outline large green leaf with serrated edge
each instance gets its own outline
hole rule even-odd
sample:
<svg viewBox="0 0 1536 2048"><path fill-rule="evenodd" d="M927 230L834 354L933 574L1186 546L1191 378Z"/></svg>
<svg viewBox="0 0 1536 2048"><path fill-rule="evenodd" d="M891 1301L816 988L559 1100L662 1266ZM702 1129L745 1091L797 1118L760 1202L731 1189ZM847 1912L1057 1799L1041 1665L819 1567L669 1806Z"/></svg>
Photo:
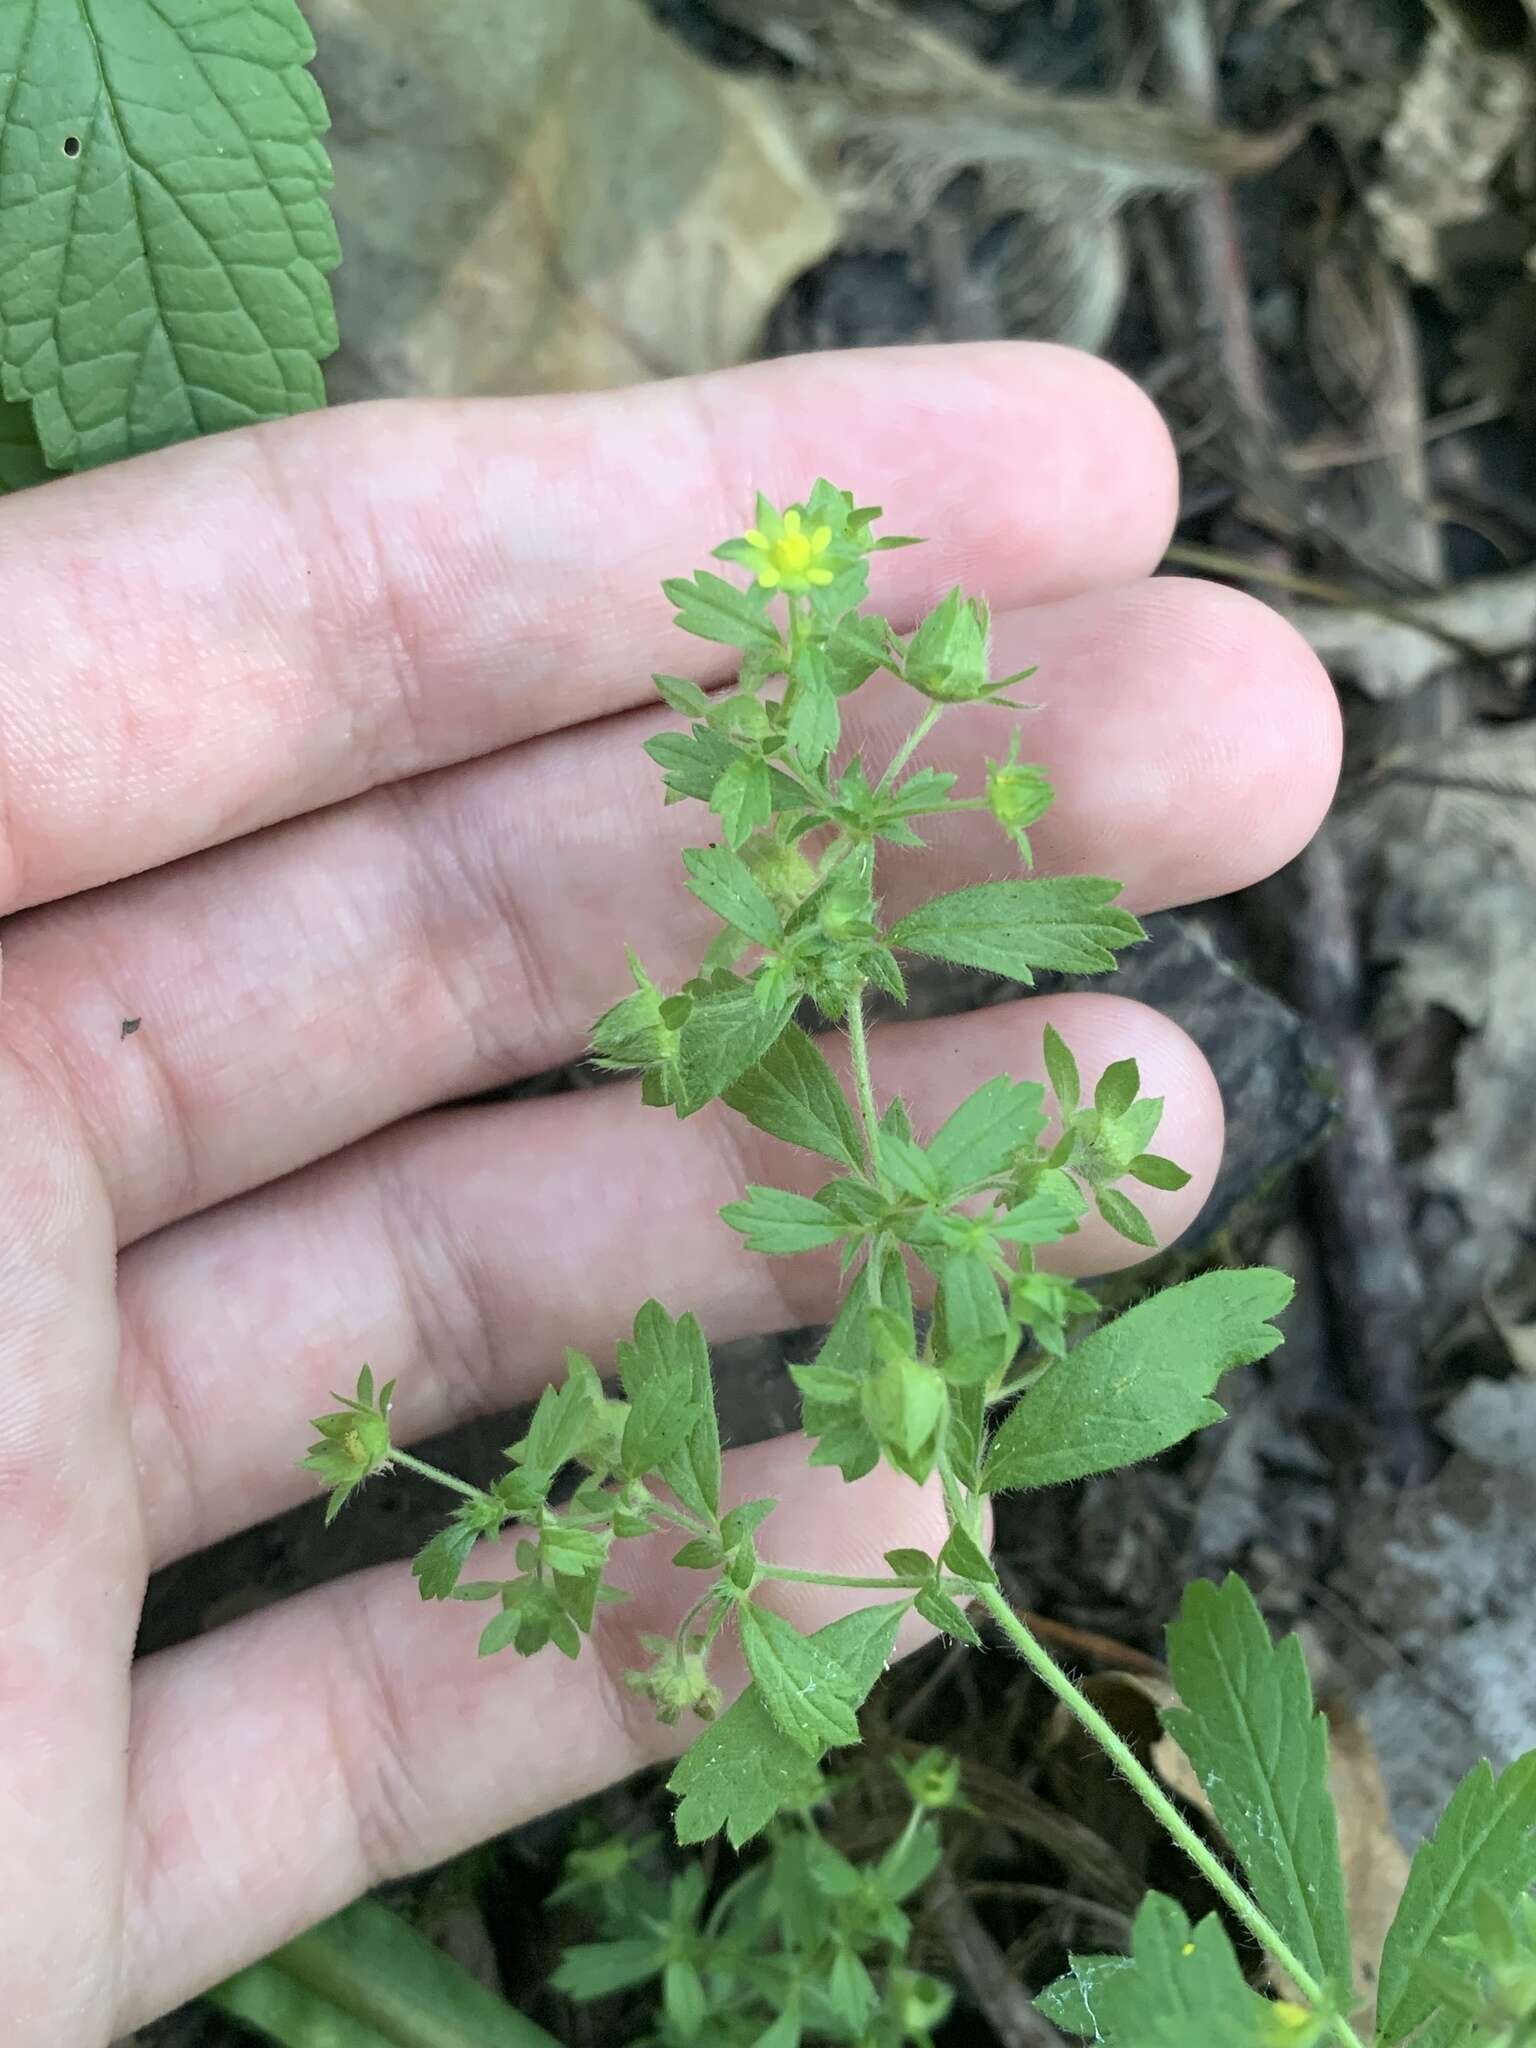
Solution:
<svg viewBox="0 0 1536 2048"><path fill-rule="evenodd" d="M1226 1370L1263 1358L1283 1340L1270 1321L1289 1303L1294 1282L1270 1268L1207 1273L1151 1296L1083 1340L1016 1403L996 1433L981 1479L986 1492L1057 1484L1139 1461L1172 1447L1190 1433L1223 1418L1224 1410L1208 1396Z"/></svg>
<svg viewBox="0 0 1536 2048"><path fill-rule="evenodd" d="M1384 1946L1377 1997L1377 2038L1384 2048L1412 2039L1415 2048L1446 2048L1464 2038L1465 2021L1446 2016L1431 2018L1439 2002L1435 1989L1417 1974L1421 1962L1445 1960L1444 1941L1472 1932L1474 1901L1483 1889L1509 1905L1536 1882L1536 1752L1530 1752L1497 1776L1486 1761L1475 1766L1459 1785L1433 1833L1416 1851L1400 1904Z"/></svg>
<svg viewBox="0 0 1536 2048"><path fill-rule="evenodd" d="M1193 1927L1180 1905L1155 1891L1148 1894L1135 1919L1131 1957L1071 1957L1072 1975L1057 1981L1035 2003L1051 2022L1107 2048L1261 2048L1280 2039L1274 2006L1246 1984L1230 1938L1214 1914Z"/></svg>
<svg viewBox="0 0 1536 2048"><path fill-rule="evenodd" d="M1147 936L1136 918L1113 903L1122 885L1101 878L1075 876L987 882L951 892L915 909L886 936L894 947L993 972L1029 984L1036 969L1074 973L1103 972L1114 965L1114 951Z"/></svg>
<svg viewBox="0 0 1536 2048"><path fill-rule="evenodd" d="M321 359L337 346L327 273L340 255L328 201L325 103L306 67L315 45L295 0L0 0L0 384L7 399L33 401L40 447L53 467L82 468L201 434L322 405Z"/></svg>
<svg viewBox="0 0 1536 2048"><path fill-rule="evenodd" d="M780 1810L802 1797L814 1781L810 1757L774 1721L754 1684L716 1721L701 1733L673 1770L668 1787L681 1799L676 1816L676 1837L684 1845L701 1841L723 1829L734 1848L759 1833ZM866 1698L890 1658L905 1601L862 1609L819 1630L809 1640L832 1657L851 1682L854 1705Z"/></svg>
<svg viewBox="0 0 1536 2048"><path fill-rule="evenodd" d="M853 1744L859 1737L853 1701L863 1698L853 1678L824 1646L813 1642L773 1610L748 1601L738 1610L742 1647L757 1690L776 1725L813 1759L834 1744Z"/></svg>
<svg viewBox="0 0 1536 2048"><path fill-rule="evenodd" d="M1248 1588L1234 1574L1219 1587L1202 1580L1186 1589L1180 1615L1167 1631L1169 1670L1183 1705L1163 1713L1164 1724L1188 1757L1258 1902L1312 1976L1342 1993L1352 1980L1352 1953L1335 1807L1330 1789L1328 1726L1314 1706L1311 1684L1297 1637L1275 1643Z"/></svg>
<svg viewBox="0 0 1536 2048"><path fill-rule="evenodd" d="M30 406L0 401L0 494L19 491L46 480L50 473L38 443Z"/></svg>

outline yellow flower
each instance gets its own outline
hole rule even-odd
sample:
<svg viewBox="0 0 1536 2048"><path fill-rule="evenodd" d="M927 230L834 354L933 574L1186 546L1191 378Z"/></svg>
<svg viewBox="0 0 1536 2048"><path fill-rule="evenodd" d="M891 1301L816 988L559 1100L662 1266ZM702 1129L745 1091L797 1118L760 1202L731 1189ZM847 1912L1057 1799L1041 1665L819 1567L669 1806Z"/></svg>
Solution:
<svg viewBox="0 0 1536 2048"><path fill-rule="evenodd" d="M833 583L835 573L819 561L832 543L832 531L828 524L806 531L799 507L792 507L748 531L743 535L759 585L766 588L797 592Z"/></svg>

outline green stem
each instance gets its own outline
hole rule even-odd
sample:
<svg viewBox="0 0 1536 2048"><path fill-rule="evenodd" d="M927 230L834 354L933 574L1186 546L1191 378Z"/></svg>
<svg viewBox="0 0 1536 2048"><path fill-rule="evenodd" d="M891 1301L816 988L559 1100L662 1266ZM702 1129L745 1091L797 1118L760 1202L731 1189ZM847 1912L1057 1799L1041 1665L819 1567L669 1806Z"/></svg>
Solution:
<svg viewBox="0 0 1536 2048"><path fill-rule="evenodd" d="M880 795L889 790L912 756L934 729L945 708L943 704L932 702L929 706L922 719L904 741L888 766L875 794Z"/></svg>
<svg viewBox="0 0 1536 2048"><path fill-rule="evenodd" d="M1211 1887L1291 1980L1305 2001L1320 2010L1325 2004L1323 1990L1267 1916L1227 1870L1179 1810L1176 1804L1098 1709L1080 1693L995 1586L979 1585L974 1592L1008 1637L1022 1659L1108 1755L1166 1831L1194 1863ZM1365 2048L1345 2017L1333 2017L1332 2034L1346 2048Z"/></svg>
<svg viewBox="0 0 1536 2048"><path fill-rule="evenodd" d="M430 1463L395 1447L391 1447L390 1462L407 1468L471 1500L482 1502L492 1498L485 1491L466 1482Z"/></svg>
<svg viewBox="0 0 1536 2048"><path fill-rule="evenodd" d="M759 1578L852 1589L908 1592L916 1590L906 1582L891 1576L852 1576L762 1564L759 1568Z"/></svg>
<svg viewBox="0 0 1536 2048"><path fill-rule="evenodd" d="M922 1589L910 1581L893 1576L849 1576L806 1569L782 1567L769 1564L759 1564L758 1578L852 1589L913 1593ZM970 1580L946 1577L940 1580L941 1590L952 1593L964 1593L968 1598L974 1590Z"/></svg>
<svg viewBox="0 0 1536 2048"><path fill-rule="evenodd" d="M704 1539L719 1538L718 1524L712 1527L702 1519L674 1503L660 1501L653 1498L650 1504L651 1511L690 1534Z"/></svg>
<svg viewBox="0 0 1536 2048"><path fill-rule="evenodd" d="M869 1165L878 1184L885 1189L885 1179L879 1163L879 1118L874 1096L864 1012L862 988L856 999L850 1001L847 1010L847 1022L858 1101L865 1134Z"/></svg>

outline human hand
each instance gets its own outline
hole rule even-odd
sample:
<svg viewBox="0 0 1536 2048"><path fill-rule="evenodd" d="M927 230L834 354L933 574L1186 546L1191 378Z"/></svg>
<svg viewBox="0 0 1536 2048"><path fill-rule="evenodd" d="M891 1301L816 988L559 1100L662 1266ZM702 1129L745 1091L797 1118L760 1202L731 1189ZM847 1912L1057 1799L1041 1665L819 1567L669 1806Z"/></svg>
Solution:
<svg viewBox="0 0 1536 2048"><path fill-rule="evenodd" d="M367 407L234 435L56 485L0 507L0 912L0 1838L0 1989L14 2048L93 2048L263 1953L366 1888L625 1774L672 1740L617 1681L639 1631L666 1628L668 1544L628 1546L633 1602L600 1623L596 1659L475 1662L476 1616L419 1604L405 1565L344 1579L129 1667L146 1572L301 1498L304 1423L363 1362L401 1382L393 1422L400 1442L534 1395L569 1343L603 1356L646 1294L697 1311L714 1339L816 1321L834 1294L832 1266L751 1258L714 1213L747 1179L784 1179L782 1151L716 1107L671 1130L622 1088L450 1111L433 1107L579 1056L591 1018L623 989L626 940L663 980L692 970L708 915L680 886L687 819L661 809L640 738L662 721L647 675L679 658L659 583L737 525L754 489L791 499L818 473L850 478L932 546L879 558L874 596L899 624L956 579L993 602L1001 666L1040 665L1027 752L1052 768L1059 801L1035 837L1041 867L1114 874L1141 911L1243 886L1293 855L1327 807L1340 744L1333 694L1302 642L1260 605L1215 586L1145 578L1167 542L1176 498L1171 445L1145 400L1107 367L1056 349L1006 345L797 361L633 392L541 401ZM1054 1020L1089 1070L1131 1053L1169 1105L1159 1142L1194 1178L1145 1204L1164 1239L1195 1214L1219 1161L1222 1108L1202 1056L1166 1019L1112 996L1061 996L892 1028L878 1059L924 1122L997 1070L1038 1074L1043 1023ZM851 1489L787 1444L733 1453L728 1486L783 1498L796 1554L867 1571L892 1544L928 1542L939 1508L885 1469ZM939 835L949 887L996 871L988 819ZM946 721L945 765L999 751L1003 714L978 705ZM894 745L904 706L872 683L851 706L855 741ZM1075 1271L1105 1271L1134 1254L1094 1222L1064 1248ZM827 1589L784 1587L786 1610L811 1629L837 1609Z"/></svg>

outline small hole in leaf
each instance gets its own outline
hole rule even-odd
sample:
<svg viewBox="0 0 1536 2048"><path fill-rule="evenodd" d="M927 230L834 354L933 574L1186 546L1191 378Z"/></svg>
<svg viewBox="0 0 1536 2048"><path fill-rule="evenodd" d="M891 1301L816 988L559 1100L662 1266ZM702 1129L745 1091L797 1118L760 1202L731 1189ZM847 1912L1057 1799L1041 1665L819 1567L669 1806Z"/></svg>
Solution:
<svg viewBox="0 0 1536 2048"><path fill-rule="evenodd" d="M66 137L63 145L65 155L70 158L75 158L80 155L82 146L79 136L70 135Z"/></svg>

